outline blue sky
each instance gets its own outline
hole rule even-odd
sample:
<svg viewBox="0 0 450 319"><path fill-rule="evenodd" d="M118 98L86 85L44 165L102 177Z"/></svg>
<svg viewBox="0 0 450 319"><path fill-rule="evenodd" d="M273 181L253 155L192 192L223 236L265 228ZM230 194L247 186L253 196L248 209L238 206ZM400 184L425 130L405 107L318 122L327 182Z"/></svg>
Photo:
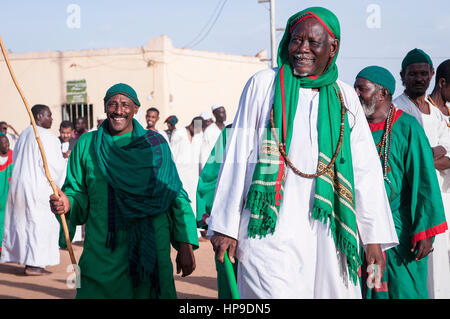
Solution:
<svg viewBox="0 0 450 319"><path fill-rule="evenodd" d="M0 10L0 34L7 48L16 53L35 51L95 49L102 48L136 47L147 44L150 38L164 34L168 36L176 47L183 47L198 40L202 40L191 48L195 49L245 55L253 55L265 48L270 55L269 4L261 4L256 0L147 0L130 0L126 1L108 0L22 0L10 1L2 0ZM341 79L352 84L357 71L368 65L378 64L388 68L398 80L396 96L402 88L398 74L402 58L409 50L418 47L430 54L436 67L441 62L450 57L450 0L429 0L425 9L424 1L416 0L339 0L317 1L277 0L276 5L276 27L284 27L287 19L293 14L309 6L324 6L333 11L339 18L341 25L341 48L337 62ZM77 4L80 9L80 28L69 28L66 23L70 15L67 11L69 4ZM380 27L370 28L367 24L367 19L373 17L374 11L366 12L371 5L376 5L379 9ZM223 5L222 10L210 32L206 34L218 10ZM282 32L277 32L277 40L281 40Z"/></svg>

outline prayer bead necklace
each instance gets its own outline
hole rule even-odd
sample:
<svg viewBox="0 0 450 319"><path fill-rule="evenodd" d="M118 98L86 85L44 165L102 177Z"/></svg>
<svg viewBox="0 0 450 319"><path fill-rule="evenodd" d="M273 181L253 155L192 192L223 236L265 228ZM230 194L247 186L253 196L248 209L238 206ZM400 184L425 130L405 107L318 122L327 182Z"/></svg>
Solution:
<svg viewBox="0 0 450 319"><path fill-rule="evenodd" d="M341 120L340 133L338 143L334 154L330 162L324 169L313 174L308 174L304 173L299 170L292 164L287 155L285 151L285 145L280 142L277 134L275 130L273 115L273 109L272 107L270 118L272 129L272 133L278 145L280 153L281 153L289 167L293 170L295 174L305 178L314 178L322 175L333 166L339 153L340 149L342 145L344 132L345 118L346 109L341 92L338 92L334 84L333 87L339 99L341 106Z"/></svg>
<svg viewBox="0 0 450 319"><path fill-rule="evenodd" d="M387 178L387 174L390 170L389 166L388 165L388 160L390 153L391 143L391 139L392 135L391 133L393 122L393 120L395 117L396 110L392 103L387 117L385 130L384 132L381 140L376 146L377 148L380 147L379 153L379 157L384 159L383 160L383 172L384 178ZM389 144L387 147L388 139L389 140Z"/></svg>

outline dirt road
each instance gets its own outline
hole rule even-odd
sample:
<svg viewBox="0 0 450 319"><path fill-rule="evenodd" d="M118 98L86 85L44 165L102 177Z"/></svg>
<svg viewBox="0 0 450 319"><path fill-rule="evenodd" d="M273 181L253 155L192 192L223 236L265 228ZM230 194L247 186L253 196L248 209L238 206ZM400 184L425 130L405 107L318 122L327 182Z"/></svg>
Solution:
<svg viewBox="0 0 450 319"><path fill-rule="evenodd" d="M46 276L24 276L24 266L10 263L0 263L0 299L14 299L18 298L33 299L71 299L75 297L76 292L74 288L70 288L72 274L71 270L69 254L64 250L60 250L61 260L60 265L45 268L53 273ZM209 241L201 241L199 250L195 251L196 263L196 269L193 274L185 278L181 278L181 276L176 274L174 268L174 275L178 298L183 299L192 299L217 298L217 290L216 273L212 248ZM75 257L79 260L82 250L82 244L73 244ZM172 259L175 269L175 252L173 249L172 254ZM66 269L69 265L69 271ZM69 279L69 287L67 282Z"/></svg>

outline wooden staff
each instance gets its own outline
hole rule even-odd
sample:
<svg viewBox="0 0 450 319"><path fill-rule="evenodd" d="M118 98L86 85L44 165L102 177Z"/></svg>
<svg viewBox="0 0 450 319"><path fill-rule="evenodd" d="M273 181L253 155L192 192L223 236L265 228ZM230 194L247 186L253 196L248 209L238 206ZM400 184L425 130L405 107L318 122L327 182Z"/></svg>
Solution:
<svg viewBox="0 0 450 319"><path fill-rule="evenodd" d="M15 85L24 103L33 127L33 128L40 151L43 162L46 177L50 184L53 190L55 196L59 198L58 190L50 174L45 154L39 134L37 128L35 120L28 103L20 87L19 86L9 62L6 50L0 36L0 42L1 50L3 55L10 74ZM70 257L71 261L73 265L77 265L71 244L68 228L65 216L64 214L60 215L60 216Z"/></svg>

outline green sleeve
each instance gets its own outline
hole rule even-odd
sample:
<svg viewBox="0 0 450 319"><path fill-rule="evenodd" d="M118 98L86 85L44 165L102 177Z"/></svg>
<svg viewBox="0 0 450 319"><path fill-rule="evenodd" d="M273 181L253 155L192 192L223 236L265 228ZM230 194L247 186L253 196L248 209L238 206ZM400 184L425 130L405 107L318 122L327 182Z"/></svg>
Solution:
<svg viewBox="0 0 450 319"><path fill-rule="evenodd" d="M444 208L440 189L434 164L431 147L423 129L418 122L414 119L409 136L408 143L408 149L405 160L405 170L408 182L411 189L411 207L412 229L412 243L441 233L440 229L446 225Z"/></svg>
<svg viewBox="0 0 450 319"><path fill-rule="evenodd" d="M68 196L70 202L71 208L69 212L70 222L73 225L80 225L85 224L88 216L88 209L89 205L87 189L85 181L85 164L84 156L88 151L89 147L85 134L80 137L69 157L69 161L67 169L67 173L65 182L62 188L63 192Z"/></svg>
<svg viewBox="0 0 450 319"><path fill-rule="evenodd" d="M174 248L178 250L180 241L181 242L193 245L193 249L197 249L199 246L197 230L196 219L186 192L183 188L173 201L170 210L172 222L172 244Z"/></svg>

